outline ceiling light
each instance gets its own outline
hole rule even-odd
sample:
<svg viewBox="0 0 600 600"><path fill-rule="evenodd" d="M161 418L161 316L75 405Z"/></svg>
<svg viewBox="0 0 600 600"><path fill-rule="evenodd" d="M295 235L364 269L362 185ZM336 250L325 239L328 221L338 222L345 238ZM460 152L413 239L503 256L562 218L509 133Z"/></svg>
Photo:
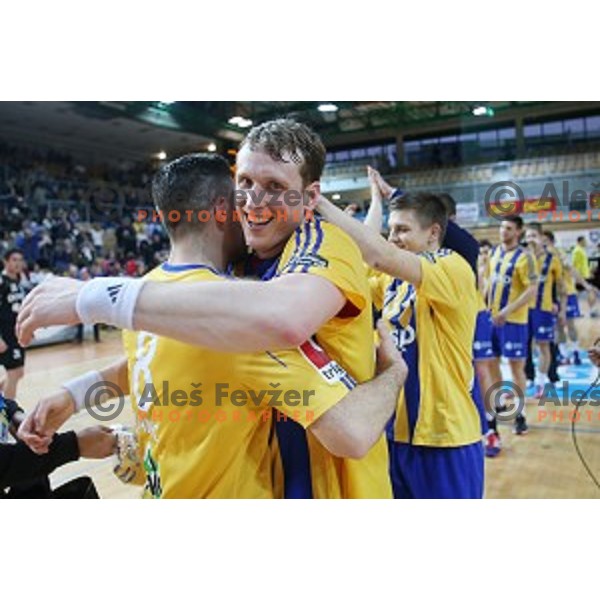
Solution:
<svg viewBox="0 0 600 600"><path fill-rule="evenodd" d="M235 116L231 118L230 118L228 122L228 123L236 126L242 128L246 128L251 127L253 123L251 119L247 119L241 116Z"/></svg>
<svg viewBox="0 0 600 600"><path fill-rule="evenodd" d="M332 195L332 200L336 201L341 199L341 195L338 193L336 193Z"/></svg>
<svg viewBox="0 0 600 600"><path fill-rule="evenodd" d="M216 144L214 143L210 143L207 147L208 152L216 152L217 148Z"/></svg>
<svg viewBox="0 0 600 600"><path fill-rule="evenodd" d="M494 112L493 108L485 106L481 105L483 106L478 106L473 108L471 113L475 116L487 116L491 117L494 116Z"/></svg>
<svg viewBox="0 0 600 600"><path fill-rule="evenodd" d="M160 160L165 160L167 157L167 155L165 151L161 151L155 156Z"/></svg>
<svg viewBox="0 0 600 600"><path fill-rule="evenodd" d="M336 112L338 111L338 106L332 103L323 103L318 106L318 110L321 112L325 113Z"/></svg>

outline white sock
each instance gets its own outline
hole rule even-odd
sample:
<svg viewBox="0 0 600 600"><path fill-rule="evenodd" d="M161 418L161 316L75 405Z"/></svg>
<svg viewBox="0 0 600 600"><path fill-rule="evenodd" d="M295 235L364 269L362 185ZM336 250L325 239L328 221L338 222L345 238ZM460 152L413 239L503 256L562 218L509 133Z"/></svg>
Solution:
<svg viewBox="0 0 600 600"><path fill-rule="evenodd" d="M503 407L507 407L506 406L511 397L508 393L504 393L498 397L497 396L495 401L497 409L498 408Z"/></svg>
<svg viewBox="0 0 600 600"><path fill-rule="evenodd" d="M549 381L547 374L539 373L536 376L536 385L543 389Z"/></svg>

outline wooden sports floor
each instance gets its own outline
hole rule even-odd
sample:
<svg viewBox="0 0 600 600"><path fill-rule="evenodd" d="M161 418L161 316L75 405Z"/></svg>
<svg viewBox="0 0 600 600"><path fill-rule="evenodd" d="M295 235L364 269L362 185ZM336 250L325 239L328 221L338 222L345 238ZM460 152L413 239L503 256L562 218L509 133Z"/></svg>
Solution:
<svg viewBox="0 0 600 600"><path fill-rule="evenodd" d="M505 449L499 457L486 461L486 498L600 498L600 492L591 481L576 454L571 434L570 409L547 404L544 408L530 403L526 409L531 430L528 436L516 438L508 425L500 427ZM120 335L115 331L103 332L102 343L96 344L89 339L81 345L71 343L30 350L27 358L26 375L19 388L19 401L26 410L32 409L38 399L56 390L63 381L89 370L101 368L113 362L121 353ZM53 483L58 484L81 474L90 474L93 478L102 498L139 498L141 489L122 484L112 473L112 458L101 461L84 460L59 468L52 477ZM598 479L600 479L600 407L586 407L577 426L577 437L581 451ZM577 324L583 349L600 335L600 320L580 319ZM84 412L73 418L64 429L78 429L98 424L91 416ZM116 422L128 425L133 424L133 414L128 403ZM589 365L584 376L589 385L594 378L595 370ZM559 372L568 378L570 372L568 366Z"/></svg>

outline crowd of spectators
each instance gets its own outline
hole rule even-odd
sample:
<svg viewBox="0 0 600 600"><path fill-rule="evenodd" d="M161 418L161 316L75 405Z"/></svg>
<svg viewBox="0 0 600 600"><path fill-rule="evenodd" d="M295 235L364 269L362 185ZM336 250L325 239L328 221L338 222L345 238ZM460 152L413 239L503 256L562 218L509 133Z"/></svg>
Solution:
<svg viewBox="0 0 600 600"><path fill-rule="evenodd" d="M18 248L23 252L28 268L28 279L32 288L48 273L83 278L112 275L141 276L166 259L168 251L168 240L160 222L138 222L138 209L150 207L149 185L151 168L133 165L121 169L103 166L88 166L77 163L71 157L55 152L24 150L0 142L0 256L9 248Z"/></svg>

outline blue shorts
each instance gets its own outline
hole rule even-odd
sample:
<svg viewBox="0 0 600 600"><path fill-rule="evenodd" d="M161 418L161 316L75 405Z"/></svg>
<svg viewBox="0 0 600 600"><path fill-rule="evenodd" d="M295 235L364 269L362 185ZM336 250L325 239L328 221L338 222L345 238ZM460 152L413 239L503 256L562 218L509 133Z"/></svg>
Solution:
<svg viewBox="0 0 600 600"><path fill-rule="evenodd" d="M388 440L390 459L390 475L395 499L482 499L484 492L484 451L482 442L455 448L441 448L414 446Z"/></svg>
<svg viewBox="0 0 600 600"><path fill-rule="evenodd" d="M529 314L529 324L531 337L537 342L554 342L555 320L553 313L548 311L544 311L539 309L530 309Z"/></svg>
<svg viewBox="0 0 600 600"><path fill-rule="evenodd" d="M492 331L493 325L491 319L491 312L487 310L479 312L477 317L474 342L473 347L473 356L475 361L489 359L494 357L492 346Z"/></svg>
<svg viewBox="0 0 600 600"><path fill-rule="evenodd" d="M576 294L572 294L567 297L566 315L566 319L571 319L580 318L581 314L579 306L578 297Z"/></svg>
<svg viewBox="0 0 600 600"><path fill-rule="evenodd" d="M509 359L520 359L525 360L527 356L528 338L528 324L523 324L507 323L502 326L493 326L492 331L492 348L495 357L503 357Z"/></svg>

